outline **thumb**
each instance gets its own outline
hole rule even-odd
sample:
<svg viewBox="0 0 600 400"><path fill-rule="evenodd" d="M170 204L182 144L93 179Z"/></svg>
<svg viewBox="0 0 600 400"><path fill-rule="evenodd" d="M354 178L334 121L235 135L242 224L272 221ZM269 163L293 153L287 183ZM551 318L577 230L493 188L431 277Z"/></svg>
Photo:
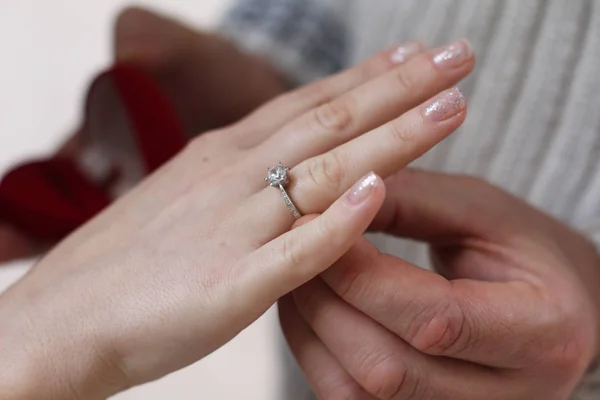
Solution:
<svg viewBox="0 0 600 400"><path fill-rule="evenodd" d="M370 229L388 233L398 236L421 240L432 243L443 242L456 237L476 237L509 241L514 234L534 224L545 224L548 218L519 199L479 179L465 176L442 174L410 169L399 172L387 180L388 194L379 214Z"/></svg>

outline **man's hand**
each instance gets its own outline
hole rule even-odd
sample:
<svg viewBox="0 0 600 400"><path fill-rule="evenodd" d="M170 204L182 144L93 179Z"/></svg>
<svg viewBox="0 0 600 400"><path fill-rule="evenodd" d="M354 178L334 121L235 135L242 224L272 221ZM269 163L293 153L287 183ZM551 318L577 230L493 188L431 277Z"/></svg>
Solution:
<svg viewBox="0 0 600 400"><path fill-rule="evenodd" d="M426 242L430 245L433 262L441 275L421 269L400 259L380 253L364 239L333 267L280 302L281 322L294 354L320 399L342 398L400 400L435 399L511 399L534 400L566 399L573 390L597 352L600 264L595 248L581 235L506 193L477 179L406 170L387 180L388 198L372 228L392 234Z"/></svg>

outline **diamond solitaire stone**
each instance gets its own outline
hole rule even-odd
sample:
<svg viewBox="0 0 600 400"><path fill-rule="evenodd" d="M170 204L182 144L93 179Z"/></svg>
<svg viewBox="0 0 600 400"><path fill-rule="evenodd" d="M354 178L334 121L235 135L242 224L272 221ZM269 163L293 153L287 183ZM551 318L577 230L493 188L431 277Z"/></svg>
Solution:
<svg viewBox="0 0 600 400"><path fill-rule="evenodd" d="M285 204L289 210L295 218L300 218L301 214L295 206L292 201L285 189L289 183L290 180L288 175L289 169L281 162L276 165L268 169L267 176L265 179L269 184L269 185L277 188L281 191Z"/></svg>
<svg viewBox="0 0 600 400"><path fill-rule="evenodd" d="M265 180L272 186L277 186L281 185L285 187L289 183L288 170L282 163L278 163L278 164L268 169L267 177Z"/></svg>

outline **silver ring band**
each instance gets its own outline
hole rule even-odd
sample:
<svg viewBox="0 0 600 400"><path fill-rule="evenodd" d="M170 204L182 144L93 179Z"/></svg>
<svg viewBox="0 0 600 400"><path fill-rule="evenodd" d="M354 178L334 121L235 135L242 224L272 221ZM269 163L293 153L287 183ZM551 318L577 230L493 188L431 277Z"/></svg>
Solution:
<svg viewBox="0 0 600 400"><path fill-rule="evenodd" d="M301 215L291 200L283 185L280 184L279 187L284 199L284 201L288 209L296 219L301 217Z"/></svg>
<svg viewBox="0 0 600 400"><path fill-rule="evenodd" d="M300 218L301 214L300 213L293 203L290 197L285 189L288 185L290 180L289 177L289 169L281 162L276 165L272 167L268 168L267 176L265 179L269 184L271 186L279 188L279 189L282 194L286 206L295 218Z"/></svg>

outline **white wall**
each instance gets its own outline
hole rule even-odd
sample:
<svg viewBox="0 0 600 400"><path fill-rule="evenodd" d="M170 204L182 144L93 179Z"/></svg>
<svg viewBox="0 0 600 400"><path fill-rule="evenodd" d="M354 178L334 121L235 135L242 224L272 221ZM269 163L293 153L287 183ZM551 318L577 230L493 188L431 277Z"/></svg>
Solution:
<svg viewBox="0 0 600 400"><path fill-rule="evenodd" d="M82 98L88 83L93 76L110 62L110 34L112 22L117 11L130 3L120 0L0 0L0 174L15 162L32 156L49 153L78 122ZM280 399L274 392L279 377L276 359L275 316L272 312L222 349L196 365L156 383L132 390L117 397L118 400L209 399L228 399L261 400ZM190 23L208 27L228 4L229 0L143 0L136 3L165 11L185 19ZM0 290L18 278L31 262L0 266Z"/></svg>

